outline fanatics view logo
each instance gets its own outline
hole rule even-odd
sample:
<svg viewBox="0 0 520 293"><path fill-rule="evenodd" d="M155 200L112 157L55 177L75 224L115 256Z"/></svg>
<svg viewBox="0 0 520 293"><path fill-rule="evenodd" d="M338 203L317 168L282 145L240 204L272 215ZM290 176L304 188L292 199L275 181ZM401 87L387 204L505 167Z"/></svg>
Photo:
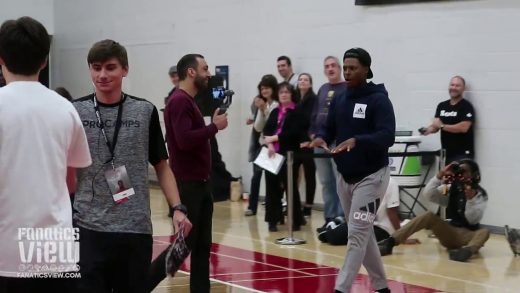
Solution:
<svg viewBox="0 0 520 293"><path fill-rule="evenodd" d="M79 228L57 228L18 228L18 234L17 236L20 260L19 271L20 277L27 277L26 274L30 274L30 277L35 277L62 272L77 272L79 268L77 264L79 261Z"/></svg>
<svg viewBox="0 0 520 293"><path fill-rule="evenodd" d="M457 117L457 112L455 111L448 112L444 110L441 110L440 112L440 116L445 117ZM470 117L472 116L467 116Z"/></svg>
<svg viewBox="0 0 520 293"><path fill-rule="evenodd" d="M365 119L366 115L366 111L367 105L365 104L360 104L356 103L354 108L353 117L354 118L358 118Z"/></svg>

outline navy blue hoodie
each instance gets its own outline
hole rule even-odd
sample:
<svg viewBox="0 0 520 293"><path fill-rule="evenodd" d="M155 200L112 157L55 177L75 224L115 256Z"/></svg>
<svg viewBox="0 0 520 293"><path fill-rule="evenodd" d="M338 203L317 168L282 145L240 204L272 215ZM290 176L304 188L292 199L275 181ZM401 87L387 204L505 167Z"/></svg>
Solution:
<svg viewBox="0 0 520 293"><path fill-rule="evenodd" d="M338 145L342 142L353 137L356 139L355 147L348 152L342 152L334 157L338 170L346 181L358 181L388 165L388 148L393 145L395 136L395 118L392 104L388 98L388 94L383 84L375 84L371 82L356 88L350 88L342 95L332 100L326 122L317 135L321 137L330 145L334 141Z"/></svg>

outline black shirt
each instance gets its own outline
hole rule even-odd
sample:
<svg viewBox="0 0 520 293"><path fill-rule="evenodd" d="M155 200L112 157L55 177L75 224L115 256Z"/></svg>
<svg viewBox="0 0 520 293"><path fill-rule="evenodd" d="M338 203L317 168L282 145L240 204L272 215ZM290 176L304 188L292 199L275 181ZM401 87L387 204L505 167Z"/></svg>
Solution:
<svg viewBox="0 0 520 293"><path fill-rule="evenodd" d="M447 163L459 157L474 158L474 141L473 122L469 129L466 133L452 133L441 130L441 144L443 149L446 149ZM450 104L450 100L439 103L436 110L435 117L440 119L443 124L451 125L466 121L474 122L475 114L472 104L468 101L463 99L454 105Z"/></svg>

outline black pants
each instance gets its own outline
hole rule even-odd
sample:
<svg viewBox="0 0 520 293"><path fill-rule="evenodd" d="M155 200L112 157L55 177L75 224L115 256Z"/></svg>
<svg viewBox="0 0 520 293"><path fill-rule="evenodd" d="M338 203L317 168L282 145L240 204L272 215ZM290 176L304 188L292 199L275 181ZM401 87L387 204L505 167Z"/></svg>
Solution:
<svg viewBox="0 0 520 293"><path fill-rule="evenodd" d="M81 278L78 282L78 292L82 292L89 293L94 292L98 293L107 292L147 292L147 279L152 253L152 235L146 234L100 232L94 231L80 227L80 268Z"/></svg>
<svg viewBox="0 0 520 293"><path fill-rule="evenodd" d="M316 187L316 167L315 162L312 156L308 157L304 157L300 159L297 159L293 162L296 166L296 170L299 170L300 166L303 165L304 175L306 187L306 192L305 205L312 206L314 202ZM303 151L311 155L313 154L313 150L308 151Z"/></svg>
<svg viewBox="0 0 520 293"><path fill-rule="evenodd" d="M188 217L193 225L193 227L189 235L186 239L186 242L191 251L190 292L197 293L201 293L210 292L209 267L210 250L212 242L212 226L213 202L210 183L206 181L192 181L188 182L178 182L181 201L188 209Z"/></svg>
<svg viewBox="0 0 520 293"><path fill-rule="evenodd" d="M249 203L248 208L256 214L258 205L259 195L260 186L263 169L258 166L255 164L253 164L253 175L251 179L251 184L249 198Z"/></svg>
<svg viewBox="0 0 520 293"><path fill-rule="evenodd" d="M276 175L266 171L266 208L265 221L274 224L278 223L282 218L282 208L281 201L284 191L284 186L286 192L287 182L287 166L285 163L281 168L280 172ZM294 213L293 214L293 225L297 227L301 226L303 219L300 196L298 189L298 172L297 165L293 163L293 200L292 204Z"/></svg>
<svg viewBox="0 0 520 293"><path fill-rule="evenodd" d="M178 185L181 201L188 209L188 217L193 226L189 235L186 239L186 244L192 249L191 253L190 292L210 292L209 271L209 263L210 251L212 240L212 225L213 203L210 186L209 182L197 181L185 182L177 181ZM166 272L165 261L167 252L167 248L152 262L149 273L149 278L148 291L152 291L166 276Z"/></svg>
<svg viewBox="0 0 520 293"><path fill-rule="evenodd" d="M51 279L39 278L35 279L23 278L14 278L0 277L0 293L27 293L42 292L65 293L71 293L76 292L76 279L67 279L63 278Z"/></svg>

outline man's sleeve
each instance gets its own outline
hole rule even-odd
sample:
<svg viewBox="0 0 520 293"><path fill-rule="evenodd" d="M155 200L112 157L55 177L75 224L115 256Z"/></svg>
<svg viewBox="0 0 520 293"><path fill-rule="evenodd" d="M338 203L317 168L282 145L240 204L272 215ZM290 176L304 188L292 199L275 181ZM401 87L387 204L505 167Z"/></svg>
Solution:
<svg viewBox="0 0 520 293"><path fill-rule="evenodd" d="M387 208L389 208L398 207L400 204L399 187L397 183L394 179L390 178L386 193L387 199L386 209Z"/></svg>
<svg viewBox="0 0 520 293"><path fill-rule="evenodd" d="M71 139L68 150L67 157L67 166L75 168L83 168L88 167L92 163L91 156L85 132L82 123L78 114L75 109L71 111L72 115L73 126L72 130Z"/></svg>
<svg viewBox="0 0 520 293"><path fill-rule="evenodd" d="M160 162L160 161L168 159L168 156L162 131L160 124L157 108L154 105L149 126L149 162L154 166Z"/></svg>
<svg viewBox="0 0 520 293"><path fill-rule="evenodd" d="M390 147L394 144L395 136L395 117L392 104L389 98L385 96L382 96L377 98L374 108L373 119L375 131L372 133L358 135L354 136L356 140L356 147L359 147L369 149L386 149Z"/></svg>
<svg viewBox="0 0 520 293"><path fill-rule="evenodd" d="M475 113L472 104L468 102L469 103L466 103L462 110L462 115L461 120L463 121L467 121L474 122L475 117Z"/></svg>

